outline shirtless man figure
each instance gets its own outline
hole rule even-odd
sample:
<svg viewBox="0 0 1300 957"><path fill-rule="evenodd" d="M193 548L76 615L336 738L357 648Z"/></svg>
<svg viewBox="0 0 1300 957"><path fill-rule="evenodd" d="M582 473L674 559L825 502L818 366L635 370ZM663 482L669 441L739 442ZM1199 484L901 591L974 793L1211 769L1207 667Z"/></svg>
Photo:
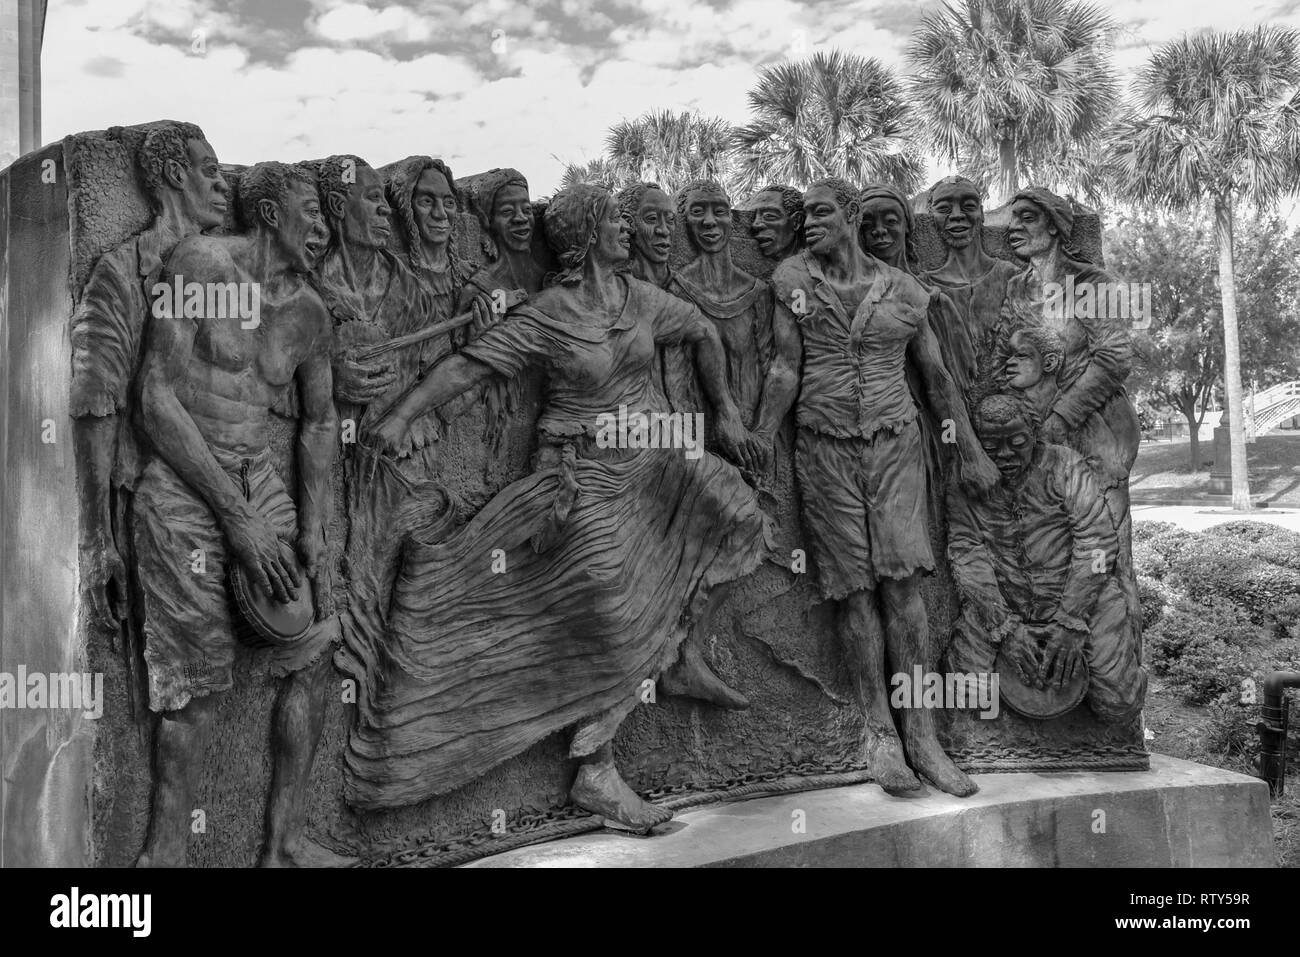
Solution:
<svg viewBox="0 0 1300 957"><path fill-rule="evenodd" d="M910 359L918 372L927 404L937 419L952 422L961 481L979 493L995 486L998 474L973 435L963 399L942 362L927 316L931 295L916 279L864 253L857 240L861 208L855 189L840 179L814 182L804 194L806 250L780 264L773 276L776 355L755 433L771 435L798 393L796 467L803 498L804 518L824 597L840 603L838 628L864 717L863 756L885 791L903 792L920 788L913 768L947 793L967 797L978 788L944 753L937 739L933 712L922 707L901 710L902 742L895 728L885 683L886 671L909 674L916 665L928 671L934 664L919 576L935 568L928 530L924 449L904 367Z"/></svg>
<svg viewBox="0 0 1300 957"><path fill-rule="evenodd" d="M177 314L151 321L142 372L141 418L154 450L137 487L135 537L144 601L145 652L151 709L159 713L155 758L156 779L148 838L137 863L142 866L184 866L195 785L220 695L231 687L237 642L227 590L228 564L238 562L254 585L283 603L307 586L286 556L293 541L314 588L317 623L304 639L272 651L272 674L288 677L278 697L272 735L273 770L262 865L338 865L348 861L309 841L303 833L305 789L323 724L330 646L338 628L327 592L325 529L330 517L330 466L338 436L332 394L329 314L306 277L326 239L315 185L301 170L277 162L250 166L242 178L238 212L248 232L237 236L192 236L177 245L163 276L189 283L250 283L259 298L259 323L251 329L239 316ZM293 382L298 388L301 420L297 445L297 507L275 472L268 442L268 413ZM196 551L204 560L201 572L193 566Z"/></svg>

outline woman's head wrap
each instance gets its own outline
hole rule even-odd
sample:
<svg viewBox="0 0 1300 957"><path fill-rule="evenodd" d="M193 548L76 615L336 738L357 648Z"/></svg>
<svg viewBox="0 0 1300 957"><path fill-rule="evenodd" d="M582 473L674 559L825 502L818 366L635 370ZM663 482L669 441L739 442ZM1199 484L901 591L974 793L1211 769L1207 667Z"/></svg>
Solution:
<svg viewBox="0 0 1300 957"><path fill-rule="evenodd" d="M1018 191L1012 198L1012 203L1023 200L1033 203L1045 213L1057 232L1062 252L1069 258L1080 261L1088 261L1074 243L1072 237L1074 221L1074 210L1070 200L1060 197L1043 187L1030 187Z"/></svg>
<svg viewBox="0 0 1300 957"><path fill-rule="evenodd" d="M545 213L544 225L548 241L559 262L559 270L548 278L548 283L574 285L580 282L586 258L590 251L597 226L608 204L614 200L607 189L591 184L577 184L557 193L550 203Z"/></svg>
<svg viewBox="0 0 1300 957"><path fill-rule="evenodd" d="M482 231L480 245L484 254L491 262L499 258L499 251L492 235L492 218L496 196L505 186L516 185L528 190L527 179L518 171L511 168L496 168L472 180L467 190L467 199L470 209L479 221Z"/></svg>
<svg viewBox="0 0 1300 957"><path fill-rule="evenodd" d="M865 187L859 197L859 206L864 209L867 202L872 199L885 198L894 201L901 209L904 219L904 261L905 271L911 272L917 260L915 245L915 223L914 214L908 199L901 191L886 183L871 183ZM859 227L859 238L865 252L866 248L865 223Z"/></svg>

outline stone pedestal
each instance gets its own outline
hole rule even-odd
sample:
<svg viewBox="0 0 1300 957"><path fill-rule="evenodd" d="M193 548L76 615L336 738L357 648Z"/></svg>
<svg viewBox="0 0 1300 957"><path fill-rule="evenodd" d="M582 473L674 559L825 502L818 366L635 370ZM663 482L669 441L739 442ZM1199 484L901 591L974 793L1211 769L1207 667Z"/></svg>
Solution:
<svg viewBox="0 0 1300 957"><path fill-rule="evenodd" d="M791 794L685 811L653 838L637 838L605 831L508 852L467 865L471 867L692 867L715 866L872 867L1270 867L1275 865L1267 785L1260 779L1154 754L1149 772L1060 772L975 775L981 792L964 801L930 789L915 798L892 798L873 784Z"/></svg>

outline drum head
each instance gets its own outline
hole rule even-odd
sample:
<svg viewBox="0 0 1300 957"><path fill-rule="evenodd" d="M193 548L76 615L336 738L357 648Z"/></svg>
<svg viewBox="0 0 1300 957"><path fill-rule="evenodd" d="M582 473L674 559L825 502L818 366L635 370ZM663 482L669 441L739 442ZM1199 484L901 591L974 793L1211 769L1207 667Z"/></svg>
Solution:
<svg viewBox="0 0 1300 957"><path fill-rule="evenodd" d="M302 584L297 590L299 598L286 603L280 602L251 581L239 563L232 563L231 584L236 602L243 617L259 638L266 642L277 645L289 644L301 639L308 631L314 620L314 607L310 582L288 546L284 545L281 552L297 571Z"/></svg>
<svg viewBox="0 0 1300 957"><path fill-rule="evenodd" d="M1025 684L1014 665L1004 659L1000 651L995 666L998 672L1000 696L1003 702L1015 712L1025 717L1042 720L1060 717L1078 706L1086 696L1089 680L1089 675L1086 663L1082 663L1071 680L1059 688L1054 682L1047 687L1039 688Z"/></svg>

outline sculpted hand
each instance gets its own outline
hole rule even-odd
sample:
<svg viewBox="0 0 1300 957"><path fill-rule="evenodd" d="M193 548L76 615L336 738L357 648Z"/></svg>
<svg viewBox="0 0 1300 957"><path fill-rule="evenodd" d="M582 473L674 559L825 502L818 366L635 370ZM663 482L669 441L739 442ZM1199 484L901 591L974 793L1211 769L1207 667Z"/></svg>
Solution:
<svg viewBox="0 0 1300 957"><path fill-rule="evenodd" d="M405 418L393 412L389 412L367 432L367 443L383 454L398 457L410 453L412 446L410 424Z"/></svg>
<svg viewBox="0 0 1300 957"><path fill-rule="evenodd" d="M753 439L752 435L743 427L737 415L724 412L719 417L716 430L718 443L726 457L747 470L751 468L748 457L750 453L749 444Z"/></svg>
<svg viewBox="0 0 1300 957"><path fill-rule="evenodd" d="M332 592L332 577L324 526L318 522L303 522L300 530L298 542L298 552L307 575L311 579L317 622L329 617L335 613Z"/></svg>
<svg viewBox="0 0 1300 957"><path fill-rule="evenodd" d="M1029 631L1024 625L1020 625L1004 642L1003 651L1004 656L1016 669L1022 681L1028 686L1036 686L1038 682L1039 665L1037 644Z"/></svg>
<svg viewBox="0 0 1300 957"><path fill-rule="evenodd" d="M1000 474L996 467L982 448L975 448L966 454L960 463L961 481L967 491L980 496L986 495L996 487L1000 479Z"/></svg>
<svg viewBox="0 0 1300 957"><path fill-rule="evenodd" d="M357 361L350 351L335 356L332 367L335 397L340 401L361 405L367 404L381 397L398 379L396 370L382 358L367 362Z"/></svg>
<svg viewBox="0 0 1300 957"><path fill-rule="evenodd" d="M465 342L473 341L489 328L503 320L507 311L528 299L528 293L522 289L503 290L504 296L499 312L493 299L485 295L476 297L473 301L471 308L475 317L466 329Z"/></svg>
<svg viewBox="0 0 1300 957"><path fill-rule="evenodd" d="M93 619L99 627L116 631L120 621L126 618L125 602L127 577L125 565L111 539L105 534L82 546L81 566L84 571L84 584L91 607Z"/></svg>
<svg viewBox="0 0 1300 957"><path fill-rule="evenodd" d="M297 599L302 582L293 564L286 556L287 551L273 527L259 514L253 513L240 516L228 522L225 530L231 551L253 580L268 594L281 603L286 603Z"/></svg>
<svg viewBox="0 0 1300 957"><path fill-rule="evenodd" d="M1083 646L1086 636L1082 634L1063 627L1054 625L1049 628L1049 636L1043 650L1043 660L1039 667L1039 680L1044 687L1054 680L1057 686L1062 687L1084 668Z"/></svg>

